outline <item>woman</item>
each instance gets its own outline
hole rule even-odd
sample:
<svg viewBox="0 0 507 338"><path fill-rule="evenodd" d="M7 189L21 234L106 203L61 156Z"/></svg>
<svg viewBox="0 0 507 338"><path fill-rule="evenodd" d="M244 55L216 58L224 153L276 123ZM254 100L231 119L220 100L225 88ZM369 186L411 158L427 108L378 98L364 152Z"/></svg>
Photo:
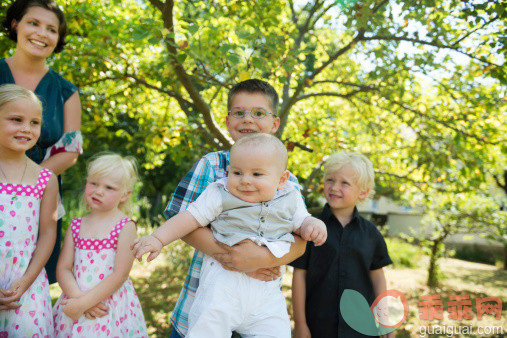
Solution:
<svg viewBox="0 0 507 338"><path fill-rule="evenodd" d="M82 150L82 140L80 131L81 121L81 104L78 92L76 87L47 66L46 60L53 52L57 53L63 50L64 40L67 33L67 28L64 15L56 3L50 0L17 0L8 8L5 20L2 24L9 38L17 43L14 55L6 59L0 59L0 84L13 83L35 92L43 104L43 119L41 135L36 145L26 153L33 160L42 166L51 169L55 174L59 175L74 164ZM47 264L46 269L50 283L56 282L55 274L56 264L60 250L63 208L59 214L57 238L54 250ZM59 176L60 192L61 196L61 177Z"/></svg>

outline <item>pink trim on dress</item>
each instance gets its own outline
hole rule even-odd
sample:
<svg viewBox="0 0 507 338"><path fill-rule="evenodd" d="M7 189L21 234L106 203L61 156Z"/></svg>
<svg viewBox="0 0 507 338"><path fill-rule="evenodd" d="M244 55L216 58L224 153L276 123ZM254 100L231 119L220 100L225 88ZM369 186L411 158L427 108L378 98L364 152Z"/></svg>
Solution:
<svg viewBox="0 0 507 338"><path fill-rule="evenodd" d="M9 183L0 183L0 193L12 194L22 196L31 196L41 200L45 188L52 174L51 170L46 168L42 168L39 174L38 179L36 185L13 184Z"/></svg>
<svg viewBox="0 0 507 338"><path fill-rule="evenodd" d="M83 238L79 236L80 229L82 218L74 218L71 223L71 228L73 235L74 243L75 247L85 250L91 250L112 249L116 249L117 247L118 237L124 225L128 222L133 220L129 218L125 218L118 222L111 231L107 237L102 239L88 238Z"/></svg>

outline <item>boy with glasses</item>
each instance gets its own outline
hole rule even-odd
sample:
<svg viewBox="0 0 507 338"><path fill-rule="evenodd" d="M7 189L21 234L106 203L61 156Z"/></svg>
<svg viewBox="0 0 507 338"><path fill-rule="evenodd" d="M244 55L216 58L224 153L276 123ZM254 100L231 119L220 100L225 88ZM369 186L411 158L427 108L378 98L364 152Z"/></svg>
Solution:
<svg viewBox="0 0 507 338"><path fill-rule="evenodd" d="M232 112L226 118L226 125L232 139L236 141L248 134L260 132L274 134L280 125L280 120L276 115L278 104L278 95L272 86L262 80L250 79L237 84L229 91L227 109ZM214 255L224 268L235 271L246 272L252 277L266 281L270 281L281 274L279 267L292 261L303 254L305 249L305 241L298 236L294 236L295 241L292 245L289 253L280 258L275 257L266 247L260 246L249 240L241 242L231 247L223 246L229 253ZM205 189L210 184L228 175L229 151L216 151L203 156L185 176L176 189L164 213L167 219L186 209ZM212 256L215 239L210 229L203 227L184 237L184 241L196 248L184 285L177 302L171 318L173 328L171 338L185 337L188 329L188 317L199 283L202 264L204 253ZM238 107L251 111L255 108L261 108L271 114L267 114L262 118L253 118L251 113L245 113L241 119L237 113L232 113ZM297 183L297 179L291 174L288 180ZM258 112L253 114L258 117Z"/></svg>

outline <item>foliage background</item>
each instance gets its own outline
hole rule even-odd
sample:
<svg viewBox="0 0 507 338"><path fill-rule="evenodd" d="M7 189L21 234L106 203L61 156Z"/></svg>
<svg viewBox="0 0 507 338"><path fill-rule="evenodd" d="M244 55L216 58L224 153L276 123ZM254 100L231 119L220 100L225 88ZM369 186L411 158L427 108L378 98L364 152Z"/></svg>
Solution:
<svg viewBox="0 0 507 338"><path fill-rule="evenodd" d="M137 189L137 213L141 225L157 224L175 186L194 163L207 152L228 148L231 142L225 130L226 93L234 83L249 78L262 78L274 85L281 97L279 114L283 122L278 135L288 146L290 170L301 180L309 207L321 206L318 198L322 193L319 168L326 156L337 151L360 151L371 159L376 169L377 196L387 196L406 206L422 208L426 215L425 224L434 227L431 236L422 242L430 256L427 276L421 269L408 273L419 278L416 284L390 286L410 293L415 302L422 292L450 294L462 291L478 296L505 294L505 273L490 270L481 275L443 265L449 280L443 281L439 289L426 290L420 277L433 284L438 274L437 259L443 255L442 241L454 232L478 232L507 244L505 182L506 156L506 5L505 1L453 0L391 1L386 0L238 1L214 0L173 1L167 0L58 0L65 11L70 32L66 50L48 60L49 65L79 87L83 108L85 151L76 165L65 173L64 198L68 213L66 219L81 215L78 198L84 182L86 160L95 153L106 150L136 157L140 165L141 181ZM174 243L163 268L136 266L133 272L143 304L149 302L147 316L152 330L169 333L168 317L186 270L190 249L180 243ZM0 39L0 58L13 55L15 45L3 35ZM407 336L413 335L419 322L405 325ZM4 14L12 0L0 1L0 16ZM411 254L412 250L397 244L394 250ZM394 274L394 281L408 280L406 276Z"/></svg>
<svg viewBox="0 0 507 338"><path fill-rule="evenodd" d="M425 0L421 1L354 0L326 1L259 0L250 2L217 0L172 1L168 0L61 0L70 30L67 48L49 60L49 65L79 87L83 106L83 130L86 150L78 164L65 173L65 199L69 219L81 214L76 197L83 184L86 160L95 153L107 150L137 157L141 168L141 180L137 195L141 224L157 224L175 186L196 160L209 151L229 148L231 141L225 129L227 91L234 83L249 78L262 78L274 85L281 95L279 114L282 124L278 134L289 150L289 168L300 180L309 207L318 206L322 188L319 168L326 156L337 151L357 151L368 155L376 169L377 196L388 196L405 205L422 208L427 215L425 222L434 227L433 235L425 243L434 260L442 255L441 243L450 234L460 231L484 233L507 244L505 207L506 129L506 7L504 1ZM9 57L16 46L3 36L0 40L0 57ZM11 1L0 3L0 13L4 13Z"/></svg>

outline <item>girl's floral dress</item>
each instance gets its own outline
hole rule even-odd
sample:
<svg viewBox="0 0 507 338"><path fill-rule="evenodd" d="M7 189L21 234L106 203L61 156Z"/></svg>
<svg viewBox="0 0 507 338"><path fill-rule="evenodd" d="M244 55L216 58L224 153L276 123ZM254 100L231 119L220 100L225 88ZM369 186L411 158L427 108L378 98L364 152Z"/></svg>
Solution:
<svg viewBox="0 0 507 338"><path fill-rule="evenodd" d="M67 298L63 293L60 297L53 308L53 314L56 337L148 337L144 318L140 303L131 281L128 278L118 290L103 302L110 308L106 316L92 320L82 316L74 322L63 313L62 301ZM88 291L98 284L113 271L116 253L118 237L123 226L132 219L127 218L120 220L105 239L83 238L79 236L81 222L81 218L75 218L72 222L68 231L72 231L75 249L73 274L79 286L82 291Z"/></svg>
<svg viewBox="0 0 507 338"><path fill-rule="evenodd" d="M0 287L6 289L16 280L23 276L29 264L36 246L38 237L40 203L45 189L52 173L49 169L41 168L36 185L10 184L0 183ZM11 337L53 337L53 323L48 279L44 267L36 279L20 298L21 307L14 310L0 310L0 338Z"/></svg>

